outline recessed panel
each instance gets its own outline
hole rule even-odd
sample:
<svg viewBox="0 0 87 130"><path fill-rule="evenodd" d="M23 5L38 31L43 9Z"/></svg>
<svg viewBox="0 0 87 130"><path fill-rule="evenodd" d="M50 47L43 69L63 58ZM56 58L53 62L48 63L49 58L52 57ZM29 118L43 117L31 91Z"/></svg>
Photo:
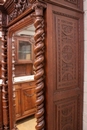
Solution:
<svg viewBox="0 0 87 130"><path fill-rule="evenodd" d="M55 37L55 46L56 52L55 50L56 64L55 62L56 66L56 90L59 90L64 89L62 90L74 88L78 87L78 67L79 69L78 62L78 47L79 43L78 38L78 34L79 20L76 18L71 16L67 16L67 14L62 14L54 12L54 19L55 25L54 23Z"/></svg>
<svg viewBox="0 0 87 130"><path fill-rule="evenodd" d="M55 130L78 130L78 123L79 125L78 115L80 114L79 111L79 106L78 108L79 102L79 97L71 97L73 98L61 100L56 103L55 104L55 126L54 124Z"/></svg>

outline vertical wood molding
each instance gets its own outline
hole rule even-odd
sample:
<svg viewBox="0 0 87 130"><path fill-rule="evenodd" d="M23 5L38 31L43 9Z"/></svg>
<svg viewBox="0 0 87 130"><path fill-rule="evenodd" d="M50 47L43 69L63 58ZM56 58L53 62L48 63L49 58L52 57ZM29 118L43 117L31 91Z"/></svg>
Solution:
<svg viewBox="0 0 87 130"><path fill-rule="evenodd" d="M44 44L45 36L44 23L43 12L45 7L46 9L46 5L45 5L41 3L38 2L34 3L33 7L35 10L35 20L34 24L35 28L35 37L34 35L35 43L34 49L35 57L34 67L35 69L35 76L34 76L36 83L36 90L35 88L36 94L36 114L37 124L35 128L37 129L35 130L44 130L45 128L44 110L44 75L45 77L44 68L44 53L45 49L44 51L45 46Z"/></svg>
<svg viewBox="0 0 87 130"><path fill-rule="evenodd" d="M3 126L2 113L2 86L0 84L0 130L3 130Z"/></svg>
<svg viewBox="0 0 87 130"><path fill-rule="evenodd" d="M3 115L3 130L5 130L9 129L9 112L8 97L8 79L7 64L7 30L8 29L4 28L2 30L2 101Z"/></svg>

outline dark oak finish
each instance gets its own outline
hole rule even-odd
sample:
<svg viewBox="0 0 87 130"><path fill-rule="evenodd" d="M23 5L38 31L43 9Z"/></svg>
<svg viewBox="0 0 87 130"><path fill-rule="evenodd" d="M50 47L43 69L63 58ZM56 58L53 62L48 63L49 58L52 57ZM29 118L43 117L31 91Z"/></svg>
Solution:
<svg viewBox="0 0 87 130"><path fill-rule="evenodd" d="M15 64L15 76L18 76L16 77L21 76L32 75L33 73L33 64L32 63L26 64L21 63L19 64Z"/></svg>
<svg viewBox="0 0 87 130"><path fill-rule="evenodd" d="M47 17L47 35L46 50L47 48L46 55L46 62L47 60L46 67L46 90L47 94L46 97L46 108L47 114L46 118L47 122L47 130L66 130L70 129L75 130L81 130L83 129L82 124L82 113L83 109L82 105L83 99L83 54L83 33L82 35L83 29L83 14L78 13L78 12L67 9L66 9L52 5L48 5L46 19ZM51 100L49 102L48 98L49 99ZM50 20L50 25L49 23Z"/></svg>
<svg viewBox="0 0 87 130"><path fill-rule="evenodd" d="M9 103L8 94L8 72L7 67L8 69L7 64L7 31L6 27L2 27L2 58L1 62L2 66L1 71L2 69L2 104L3 118L2 117L3 121L3 129L5 130L9 128L9 108L8 101ZM1 24L4 26L5 26L6 22L5 20L4 23ZM2 17L3 19L3 14ZM6 17L5 15L4 17ZM5 19L6 21L6 18Z"/></svg>
<svg viewBox="0 0 87 130"><path fill-rule="evenodd" d="M45 109L44 108L44 76L45 76L44 72L45 74L44 69L44 53L45 49L44 51L45 45L44 43L45 39L45 35L44 26L45 26L44 22L43 13L43 9L47 7L45 6L47 5L43 4L37 2L34 6L35 10L35 16L36 18L34 24L36 30L35 31L35 37L34 35L35 43L34 51L35 55L35 60L34 64L35 70L35 75L36 87L35 91L36 89L36 114L35 118L36 116L37 122L36 129L38 130L42 129L41 130L45 128L44 113Z"/></svg>
<svg viewBox="0 0 87 130"><path fill-rule="evenodd" d="M34 23L35 29L35 44L34 49L35 57L35 61L34 65L35 69L35 76L36 86L35 90L36 96L36 117L37 121L36 130L82 130L83 128L83 113L82 115L83 109L83 77L84 79L83 73L84 69L83 65L84 61L84 55L83 57L84 52L83 47L84 47L83 42L84 42L83 35L83 0L27 0L22 0L18 1L18 0L12 1L14 0L7 0L4 5L0 5L2 14L0 26L4 32L3 43L3 50L4 50L2 54L4 63L2 62L3 67L2 72L3 81L2 90L3 88L2 95L2 107L4 108L5 114L2 114L4 119L0 121L3 122L3 130L10 129L16 129L15 122L15 92L12 81L12 77L14 77L14 46L12 43L12 34L17 31L26 26ZM18 105L18 116L21 116L21 110L25 114L27 111L23 108L20 110ZM18 87L16 94L18 98L20 98L21 92ZM7 43L6 34L8 29L8 41ZM8 44L8 56L7 53L7 47L4 47ZM5 19L7 14L9 19ZM3 25L1 21L5 21ZM17 71L19 66L16 66ZM8 60L8 67L7 64L7 58ZM23 90L22 95L24 98ZM6 65L5 68L4 61ZM28 69L30 68L26 65ZM7 106L9 102L9 107ZM9 95L9 99L8 96L6 96ZM22 102L25 103L25 101ZM7 26L6 24L7 21ZM18 65L20 64L15 64ZM21 66L20 69L21 71Z"/></svg>

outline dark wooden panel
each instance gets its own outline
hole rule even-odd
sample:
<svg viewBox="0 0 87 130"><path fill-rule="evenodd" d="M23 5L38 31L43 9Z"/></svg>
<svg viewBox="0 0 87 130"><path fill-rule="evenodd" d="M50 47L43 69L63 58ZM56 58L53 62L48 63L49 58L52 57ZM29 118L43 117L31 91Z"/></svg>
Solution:
<svg viewBox="0 0 87 130"><path fill-rule="evenodd" d="M33 74L32 70L33 72L33 65L31 64L16 64L15 67L15 75L16 77L20 76L24 76Z"/></svg>
<svg viewBox="0 0 87 130"><path fill-rule="evenodd" d="M49 23L50 20L50 24L47 24L47 29L46 56L46 61L47 59L46 66L46 94L46 101L47 105L46 106L47 116L46 121L47 119L47 129L54 130L82 130L82 120L83 102L82 104L83 98L83 48L83 19L82 14L78 13L74 11L55 6L53 6L49 5L47 11L47 22ZM49 102L48 98L49 99L51 100Z"/></svg>
<svg viewBox="0 0 87 130"><path fill-rule="evenodd" d="M61 100L57 102L54 104L55 106L54 110L55 108L55 119L58 119L56 120L55 121L55 130L78 130L79 126L79 114L80 116L79 105L80 105L79 102L80 99L78 95L78 97L72 97L68 99Z"/></svg>
<svg viewBox="0 0 87 130"><path fill-rule="evenodd" d="M65 90L73 88L77 88L78 86L78 62L79 58L78 55L79 37L79 22L78 17L70 15L69 15L66 13L58 12L54 11L53 14L54 25L55 37L55 56L54 56L56 60L54 64L55 64L56 80L55 91L60 91L65 89Z"/></svg>

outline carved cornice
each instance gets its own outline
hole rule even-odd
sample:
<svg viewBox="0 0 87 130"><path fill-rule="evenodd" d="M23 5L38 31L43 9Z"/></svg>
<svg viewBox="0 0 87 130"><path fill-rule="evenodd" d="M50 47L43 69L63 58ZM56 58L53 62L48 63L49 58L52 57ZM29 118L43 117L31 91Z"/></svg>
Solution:
<svg viewBox="0 0 87 130"><path fill-rule="evenodd" d="M30 8L28 7L36 1L34 0L14 0L14 9L12 13L11 13L9 17L9 21L13 20L14 19L24 12L27 8Z"/></svg>

